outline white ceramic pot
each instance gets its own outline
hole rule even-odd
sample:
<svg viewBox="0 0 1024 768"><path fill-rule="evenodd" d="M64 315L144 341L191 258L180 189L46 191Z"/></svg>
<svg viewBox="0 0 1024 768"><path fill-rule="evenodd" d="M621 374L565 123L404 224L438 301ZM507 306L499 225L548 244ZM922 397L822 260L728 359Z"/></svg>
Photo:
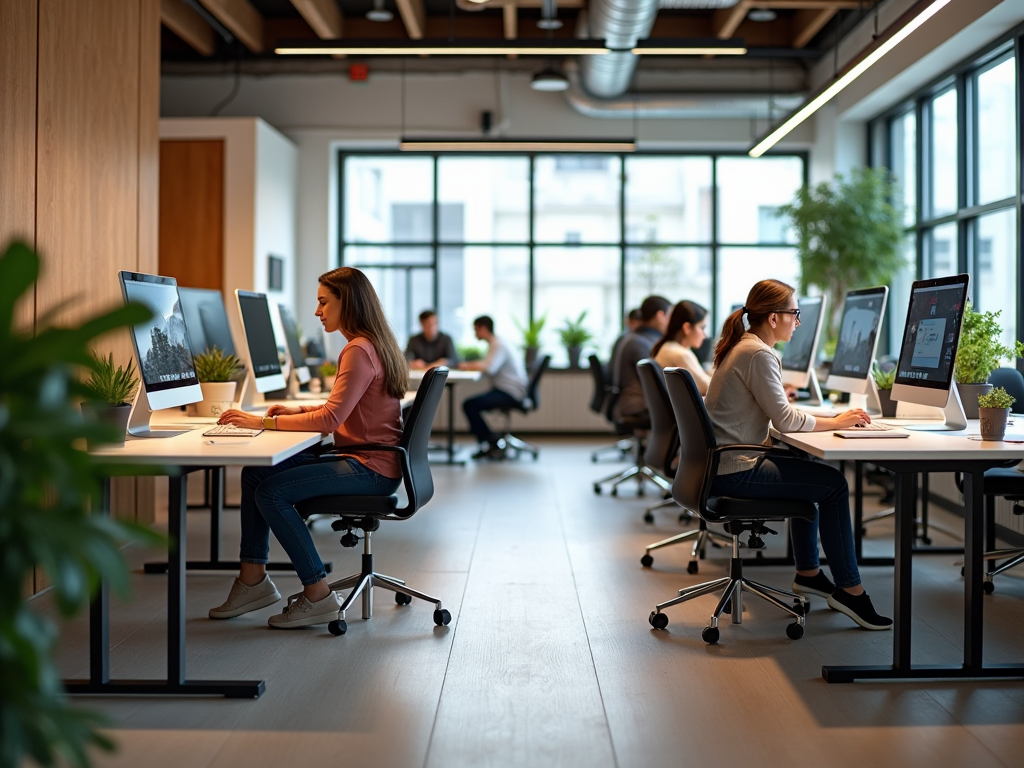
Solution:
<svg viewBox="0 0 1024 768"><path fill-rule="evenodd" d="M336 379L336 375L332 376L322 376L323 385L322 390L325 393L329 394L333 388Z"/></svg>
<svg viewBox="0 0 1024 768"><path fill-rule="evenodd" d="M233 381L227 382L204 382L200 383L203 395L203 400L195 404L197 417L218 417L225 411L231 408L234 401L237 383Z"/></svg>

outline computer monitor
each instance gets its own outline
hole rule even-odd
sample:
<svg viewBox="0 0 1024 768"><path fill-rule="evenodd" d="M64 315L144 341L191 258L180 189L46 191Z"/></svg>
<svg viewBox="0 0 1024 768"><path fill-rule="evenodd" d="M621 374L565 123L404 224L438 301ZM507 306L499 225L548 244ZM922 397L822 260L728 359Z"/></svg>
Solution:
<svg viewBox="0 0 1024 768"><path fill-rule="evenodd" d="M117 273L125 303L134 302L148 306L153 311L153 319L132 327L131 338L142 381L129 418L128 433L135 436L168 437L181 432L157 432L150 429L150 415L152 410L177 407L201 401L203 397L193 362L188 332L181 308L176 282L174 278L124 271Z"/></svg>
<svg viewBox="0 0 1024 768"><path fill-rule="evenodd" d="M846 294L837 343L830 374L826 382L826 388L855 395L867 394L874 379L870 376L872 363L875 357L879 334L887 300L888 288L883 286L850 291Z"/></svg>
<svg viewBox="0 0 1024 768"><path fill-rule="evenodd" d="M243 385L242 408L252 408L255 404L255 395L286 388L286 383L278 354L268 301L265 294L235 289L235 293L245 340L244 348L246 354L247 372Z"/></svg>
<svg viewBox="0 0 1024 768"><path fill-rule="evenodd" d="M305 357L301 344L296 323L290 311L286 306L278 304L279 314L286 341L286 345L291 362L291 370L289 375L288 384L290 394L294 395L298 390L299 385L308 383L311 378L311 373L305 362Z"/></svg>
<svg viewBox="0 0 1024 768"><path fill-rule="evenodd" d="M907 426L912 429L933 430L966 430L967 422L957 389L953 384L953 374L969 283L969 274L959 274L954 276L915 281L911 288L910 302L891 396L893 400L944 408L944 422Z"/></svg>
<svg viewBox="0 0 1024 768"><path fill-rule="evenodd" d="M783 383L810 391L810 403L816 405L824 404L821 391L814 368L815 358L826 305L825 296L800 298L798 305L801 313L799 325L784 348L781 362Z"/></svg>
<svg viewBox="0 0 1024 768"><path fill-rule="evenodd" d="M192 288L179 288L179 296L194 355L200 354L216 346L226 354L235 355L236 351L222 294L219 290Z"/></svg>

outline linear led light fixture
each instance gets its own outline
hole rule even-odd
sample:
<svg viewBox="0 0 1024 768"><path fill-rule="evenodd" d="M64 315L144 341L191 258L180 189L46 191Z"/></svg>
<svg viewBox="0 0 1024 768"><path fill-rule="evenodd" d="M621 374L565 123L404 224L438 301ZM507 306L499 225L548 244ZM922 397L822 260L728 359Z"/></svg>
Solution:
<svg viewBox="0 0 1024 768"><path fill-rule="evenodd" d="M389 55L393 56L416 55L504 55L509 54L551 56L582 55L598 55L610 53L603 39L526 40L464 39L452 41L448 40L343 40L304 41L293 43L284 43L275 49L275 53L283 55Z"/></svg>
<svg viewBox="0 0 1024 768"><path fill-rule="evenodd" d="M748 51L742 38L723 39L691 39L651 38L638 41L634 48L629 49L631 53L641 55L670 55L674 56L693 55L745 55Z"/></svg>
<svg viewBox="0 0 1024 768"><path fill-rule="evenodd" d="M478 140L466 139L420 139L404 138L400 141L399 150L409 152L477 152L481 153L512 152L596 153L609 152L633 152L637 149L635 139L567 140L541 139Z"/></svg>
<svg viewBox="0 0 1024 768"><path fill-rule="evenodd" d="M822 89L774 130L758 142L748 153L750 157L756 158L762 155L870 68L874 64L947 5L952 0L932 0L928 2L923 0L908 11L856 59L847 66L843 74L826 87Z"/></svg>

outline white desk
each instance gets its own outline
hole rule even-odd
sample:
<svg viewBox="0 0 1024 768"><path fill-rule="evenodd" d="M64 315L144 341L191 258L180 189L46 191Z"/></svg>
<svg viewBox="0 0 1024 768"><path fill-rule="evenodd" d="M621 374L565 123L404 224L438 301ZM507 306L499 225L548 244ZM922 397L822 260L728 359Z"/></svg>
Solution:
<svg viewBox="0 0 1024 768"><path fill-rule="evenodd" d="M871 679L972 678L1024 677L1024 664L986 666L983 662L983 574L984 522L983 475L987 469L1024 459L1024 444L972 440L967 436L978 433L978 423L975 419L964 432L911 432L910 437L901 439L842 439L829 432L807 433L780 433L773 429L772 437L823 460L867 461L885 467L896 474L896 534L894 590L893 664L888 666L824 666L821 673L828 683L840 683ZM916 531L914 503L916 475L922 472L955 472L963 472L965 504L965 579L963 664L948 666L911 664L912 576L912 548ZM1024 435L1007 434L1008 439L1024 439Z"/></svg>
<svg viewBox="0 0 1024 768"><path fill-rule="evenodd" d="M109 598L107 585L102 585L90 608L90 680L64 681L68 693L96 695L158 694L163 695L218 695L233 698L257 698L265 691L265 681L195 681L186 679L185 592L186 508L187 473L190 468L256 465L272 466L320 442L320 433L267 431L253 438L204 438L200 429L169 438L129 438L124 447L96 449L91 455L104 462L155 469L169 478L168 624L167 675L166 680L111 680L109 661ZM104 483L103 514L109 514L109 480Z"/></svg>
<svg viewBox="0 0 1024 768"><path fill-rule="evenodd" d="M464 371L451 368L445 383L448 395L447 461L443 463L454 465L466 463L455 458L454 435L455 403L454 398L455 386L461 382L481 380L483 374L479 371ZM421 381L426 371L422 370L410 370L410 381L417 382Z"/></svg>

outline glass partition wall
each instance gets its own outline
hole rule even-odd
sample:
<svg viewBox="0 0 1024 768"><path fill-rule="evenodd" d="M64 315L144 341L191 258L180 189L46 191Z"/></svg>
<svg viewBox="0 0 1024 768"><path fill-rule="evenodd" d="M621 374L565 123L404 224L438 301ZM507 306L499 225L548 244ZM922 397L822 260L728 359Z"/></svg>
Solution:
<svg viewBox="0 0 1024 768"><path fill-rule="evenodd" d="M484 313L494 317L497 334L518 347L528 321L546 318L541 343L556 367L566 365L567 355L557 332L585 311L584 325L595 337L587 347L604 360L622 327L624 314L649 294L696 301L710 311L709 333L715 335L732 305L743 302L752 283L767 276L795 282L798 271L793 235L776 212L807 181L804 155L774 155L754 160L744 156L701 154L448 155L418 156L342 152L339 156L341 182L339 248L341 264L364 269L377 288L401 343L418 330L417 315L427 307L437 310L441 327L460 344L474 344L471 319Z"/></svg>

